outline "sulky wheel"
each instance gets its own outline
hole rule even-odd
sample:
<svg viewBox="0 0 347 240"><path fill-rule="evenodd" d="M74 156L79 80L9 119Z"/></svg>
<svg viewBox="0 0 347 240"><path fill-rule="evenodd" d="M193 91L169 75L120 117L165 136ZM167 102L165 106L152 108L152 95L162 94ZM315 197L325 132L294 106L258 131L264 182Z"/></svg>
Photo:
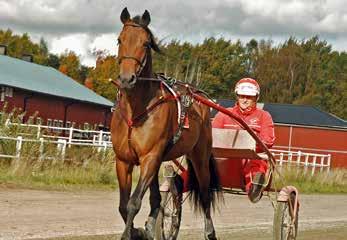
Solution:
<svg viewBox="0 0 347 240"><path fill-rule="evenodd" d="M161 193L161 198L162 196L160 211L157 218L156 233L156 240L176 240L178 235L180 226L182 209L182 195L181 178L178 174L175 178L171 178L169 190Z"/></svg>
<svg viewBox="0 0 347 240"><path fill-rule="evenodd" d="M297 236L298 228L298 208L297 208L294 221L291 212L295 212L290 210L291 208L294 209L295 195L295 193L291 193L290 198L288 201L284 202L277 202L277 206L275 210L273 226L273 239L276 240L295 240Z"/></svg>

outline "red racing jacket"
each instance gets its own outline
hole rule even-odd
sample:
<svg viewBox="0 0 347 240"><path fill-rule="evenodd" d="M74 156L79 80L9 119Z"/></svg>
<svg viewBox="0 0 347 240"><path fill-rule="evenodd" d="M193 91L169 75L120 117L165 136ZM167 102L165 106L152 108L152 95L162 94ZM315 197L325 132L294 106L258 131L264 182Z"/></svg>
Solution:
<svg viewBox="0 0 347 240"><path fill-rule="evenodd" d="M227 109L244 120L263 142L270 149L274 143L275 139L274 130L274 124L271 115L266 111L255 107L249 111L245 112L242 112L237 104L233 107ZM237 121L226 115L220 112L218 112L212 122L212 127L215 128L240 129L243 129L237 122ZM264 152L257 144L256 149L257 152Z"/></svg>

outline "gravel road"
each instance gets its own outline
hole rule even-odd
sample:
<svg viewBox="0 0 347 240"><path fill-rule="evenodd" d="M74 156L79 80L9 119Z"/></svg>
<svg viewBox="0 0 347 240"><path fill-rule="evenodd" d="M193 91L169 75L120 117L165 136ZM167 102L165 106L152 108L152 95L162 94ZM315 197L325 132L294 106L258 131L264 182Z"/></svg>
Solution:
<svg viewBox="0 0 347 240"><path fill-rule="evenodd" d="M0 239L31 239L67 236L99 235L121 233L124 226L121 218L117 211L118 205L118 193L101 191L65 192L10 189L0 189ZM272 228L273 210L271 203L266 197L256 204L251 204L245 196L225 194L225 204L219 204L220 211L216 211L213 218L217 233L237 233L245 230L270 232ZM347 229L347 195L300 195L301 206L299 220L299 230L311 230L337 227ZM189 203L187 201L184 205L182 220L182 232L195 232L202 237L203 218L192 213ZM149 212L148 197L146 196L141 210L135 221L135 226L143 226L148 212Z"/></svg>

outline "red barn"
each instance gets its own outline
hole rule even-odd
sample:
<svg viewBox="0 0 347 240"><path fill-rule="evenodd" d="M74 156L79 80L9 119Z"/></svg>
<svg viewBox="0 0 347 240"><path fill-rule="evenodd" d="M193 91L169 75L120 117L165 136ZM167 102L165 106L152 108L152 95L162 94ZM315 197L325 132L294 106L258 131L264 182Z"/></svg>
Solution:
<svg viewBox="0 0 347 240"><path fill-rule="evenodd" d="M53 68L18 59L3 55L0 55L0 84L1 88L0 99L0 106L2 110L6 102L7 105L7 112L17 109L18 113L23 111L26 113L23 121L25 122L29 119L34 123L59 127L94 128L108 128L110 123L112 102L102 97Z"/></svg>
<svg viewBox="0 0 347 240"><path fill-rule="evenodd" d="M342 167L347 168L347 122L330 114L320 110L317 107L287 104L271 104L266 103L258 105L270 113L275 123L275 130L276 140L273 148L283 150L307 152L321 154L331 154L331 167ZM235 101L225 100L219 100L218 102L225 107L230 107L234 105ZM215 111L213 111L211 116L215 116Z"/></svg>

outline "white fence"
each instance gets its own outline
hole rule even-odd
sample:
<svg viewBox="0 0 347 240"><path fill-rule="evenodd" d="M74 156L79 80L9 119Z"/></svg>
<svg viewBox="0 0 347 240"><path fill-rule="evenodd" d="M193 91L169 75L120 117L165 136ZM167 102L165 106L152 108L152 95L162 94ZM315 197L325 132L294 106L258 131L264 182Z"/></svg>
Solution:
<svg viewBox="0 0 347 240"><path fill-rule="evenodd" d="M25 139L21 136L16 137L18 138L0 136L0 140L11 141L15 141L16 148L14 153L10 154L4 154L0 153L0 157L5 158L13 158L19 161L21 156L23 142L31 142L39 144L39 161L46 159L53 159L54 161L57 159L64 161L67 147L76 146L83 146L96 147L98 152L103 151L103 159L105 156L105 154L108 148L113 146L106 141L102 141L100 145L98 142L79 142L75 139L70 139L47 140L43 138L35 139ZM330 154L325 155L312 153L300 152L301 151L296 152L280 150L271 150L272 154L273 153L278 164L277 167L281 169L281 168L286 167L297 167L304 168L305 173L310 171L313 176L317 168L320 172L324 170L328 171L330 170L331 156ZM57 152L54 156L46 156L44 153L44 143L55 144Z"/></svg>
<svg viewBox="0 0 347 240"><path fill-rule="evenodd" d="M287 165L287 167L292 167L294 166L299 167L303 167L305 172L311 171L312 176L316 171L318 168L320 172L324 170L329 171L330 169L331 159L331 155L329 154L323 154L309 153L298 151L299 152L287 151L283 150L271 149L271 151L275 157L276 160L278 164L279 168L281 168L285 165Z"/></svg>
<svg viewBox="0 0 347 240"><path fill-rule="evenodd" d="M48 126L41 125L25 124L11 123L8 119L5 124L7 126L22 127L26 130L30 128L35 129L29 133L21 132L21 128L16 134L23 136L14 137L0 136L0 140L9 142L14 141L16 146L15 148L15 152L6 154L0 153L0 157L5 158L12 158L19 162L22 152L23 146L23 142L30 142L39 144L38 160L41 161L45 159L50 159L54 161L59 159L64 161L67 147L76 146L96 147L98 153L102 151L103 159L105 158L107 149L112 146L110 139L110 132L78 129L72 127L68 128ZM45 144L50 144L56 146L55 154L48 156L45 152Z"/></svg>
<svg viewBox="0 0 347 240"><path fill-rule="evenodd" d="M22 142L40 142L40 157L42 156L44 143L56 144L57 150L60 152L59 157L64 159L66 150L66 147L70 147L74 145L84 146L97 147L98 151L102 151L106 152L107 148L112 147L110 136L111 136L110 132L102 131L76 129L72 127L70 128L56 127L39 125L19 124L7 122L6 125L13 125L31 128L36 128L34 139L24 139L21 135L16 138L6 137L0 137L1 140L16 141L16 152L12 155L8 155L0 153L0 157L7 158L14 158L19 159L21 155ZM329 171L331 162L331 154L320 154L303 152L299 151L297 152L274 149L270 149L274 155L280 169L286 165L286 167L292 167L294 166L302 168L303 167L305 172L311 171L312 176L317 170L321 171L325 170Z"/></svg>
<svg viewBox="0 0 347 240"><path fill-rule="evenodd" d="M75 141L69 142L65 139L51 140L47 140L43 138L35 139L25 139L21 136L15 137L17 138L12 137L8 137L0 136L0 140L4 140L10 142L15 142L15 151L12 153L4 154L0 153L0 158L12 158L16 160L14 161L19 161L22 155L23 143L28 142L35 143L39 144L38 159L39 161L43 161L45 159L49 159L54 161L59 160L65 161L66 149L67 147L76 146L83 146L96 147L98 152L102 152L102 157L104 160L106 153L107 149L111 146L105 141L100 144L96 143L78 142L73 142ZM55 154L49 156L45 152L45 144L51 144L55 145L56 149Z"/></svg>
<svg viewBox="0 0 347 240"><path fill-rule="evenodd" d="M42 138L47 139L65 139L69 144L76 143L89 143L94 145L97 144L102 145L106 143L107 145L111 145L111 136L110 132L102 131L103 130L98 131L94 130L84 130L71 127L70 128L58 127L40 125L12 123L8 121L6 123L7 126L19 126L28 128L32 128L36 129L35 135L36 139ZM22 135L19 132L18 135Z"/></svg>

